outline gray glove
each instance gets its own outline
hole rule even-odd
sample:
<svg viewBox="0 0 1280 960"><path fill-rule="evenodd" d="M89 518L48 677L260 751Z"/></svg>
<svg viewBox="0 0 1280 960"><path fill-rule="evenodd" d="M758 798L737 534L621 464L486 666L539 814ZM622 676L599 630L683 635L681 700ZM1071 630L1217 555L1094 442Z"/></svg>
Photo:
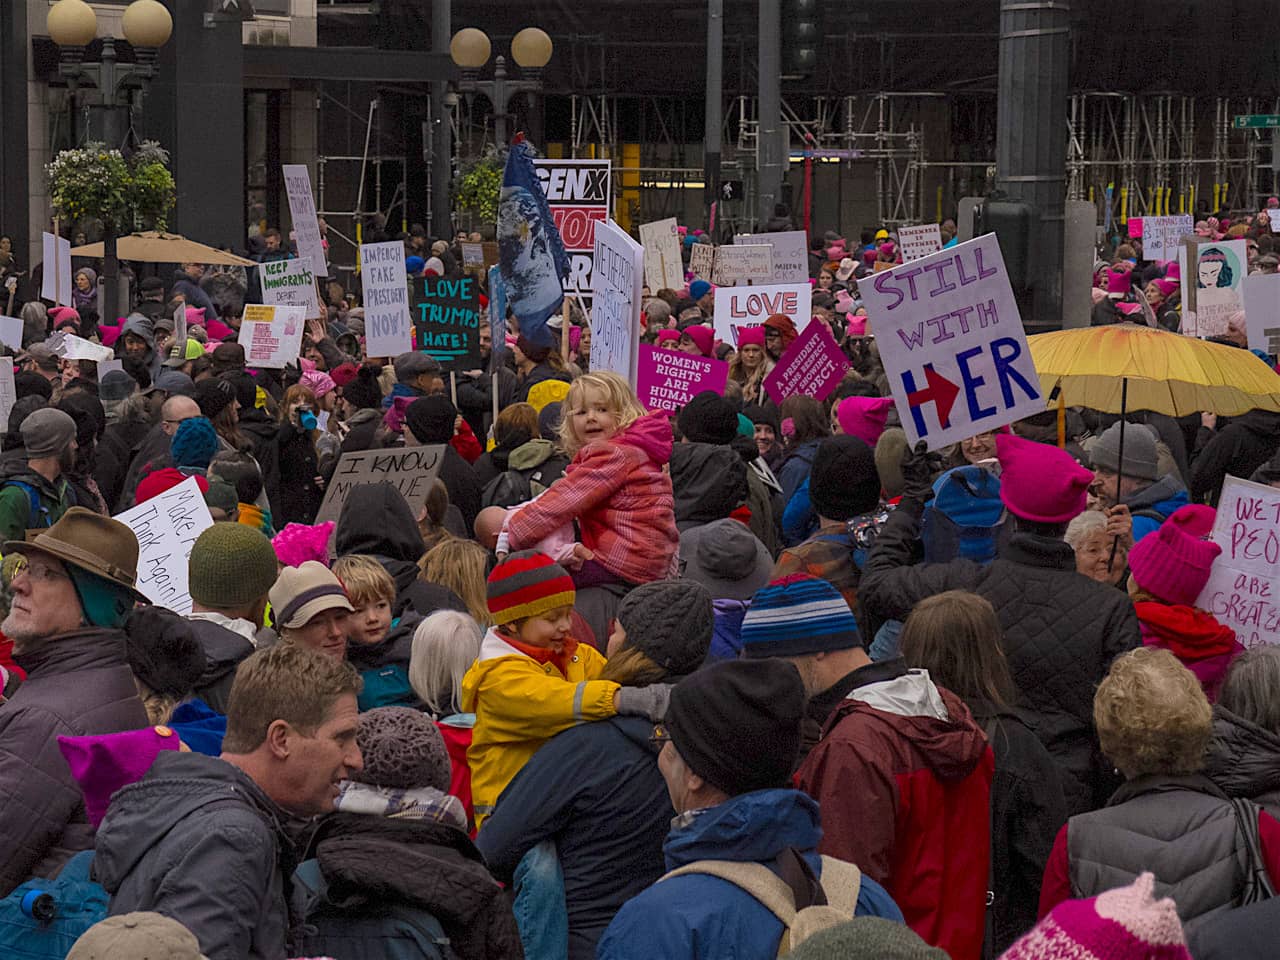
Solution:
<svg viewBox="0 0 1280 960"><path fill-rule="evenodd" d="M645 717L652 722L657 723L664 721L668 708L672 684L652 684L644 687L621 687L617 693L617 714Z"/></svg>

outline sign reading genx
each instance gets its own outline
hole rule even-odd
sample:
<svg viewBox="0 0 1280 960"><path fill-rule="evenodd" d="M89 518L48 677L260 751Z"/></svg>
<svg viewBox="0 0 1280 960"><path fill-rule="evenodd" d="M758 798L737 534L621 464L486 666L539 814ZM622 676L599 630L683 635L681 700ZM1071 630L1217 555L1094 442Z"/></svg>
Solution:
<svg viewBox="0 0 1280 960"><path fill-rule="evenodd" d="M556 227L560 234L570 262L570 273L564 282L564 292L576 294L589 304L592 291L592 274L596 224L608 219L611 197L611 164L609 160L545 159L533 160L536 174L545 195Z"/></svg>
<svg viewBox="0 0 1280 960"><path fill-rule="evenodd" d="M996 236L989 234L860 280L859 288L910 444L925 440L932 450L980 433L991 431L1046 409L1039 383Z"/></svg>

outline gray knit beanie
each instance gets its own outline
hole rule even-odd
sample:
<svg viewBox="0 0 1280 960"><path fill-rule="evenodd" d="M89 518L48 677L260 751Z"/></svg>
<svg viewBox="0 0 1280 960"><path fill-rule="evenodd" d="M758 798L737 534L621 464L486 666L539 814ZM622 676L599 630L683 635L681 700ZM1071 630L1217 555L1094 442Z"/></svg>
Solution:
<svg viewBox="0 0 1280 960"><path fill-rule="evenodd" d="M442 791L448 791L451 777L451 765L443 739L434 722L425 713L406 707L381 707L361 713L356 739L364 761L362 772L350 776L352 780L392 789L409 789L432 787Z"/></svg>
<svg viewBox="0 0 1280 960"><path fill-rule="evenodd" d="M942 950L928 945L914 932L904 924L873 916L862 916L820 932L808 938L787 955L795 960L947 960L947 954Z"/></svg>
<svg viewBox="0 0 1280 960"><path fill-rule="evenodd" d="M674 677L686 676L698 668L706 658L715 625L710 592L701 584L692 580L655 581L635 588L622 601L615 616L626 632L626 646L637 648Z"/></svg>
<svg viewBox="0 0 1280 960"><path fill-rule="evenodd" d="M1088 450L1093 466L1114 473L1122 473L1127 477L1153 481L1159 478L1157 443L1154 433L1147 425L1128 422L1124 426L1124 470L1120 471L1120 437L1121 423L1117 421L1097 438Z"/></svg>

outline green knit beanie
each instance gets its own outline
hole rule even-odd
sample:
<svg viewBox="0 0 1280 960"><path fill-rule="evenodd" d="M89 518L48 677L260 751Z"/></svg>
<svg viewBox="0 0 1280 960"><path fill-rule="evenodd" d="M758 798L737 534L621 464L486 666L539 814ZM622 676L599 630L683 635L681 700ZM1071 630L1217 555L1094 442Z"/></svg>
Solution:
<svg viewBox="0 0 1280 960"><path fill-rule="evenodd" d="M877 917L864 916L814 934L787 955L795 960L947 960L947 952L930 946L904 924Z"/></svg>
<svg viewBox="0 0 1280 960"><path fill-rule="evenodd" d="M189 592L194 602L216 609L230 609L245 606L266 595L276 579L278 567L276 554L269 539L257 529L244 524L225 522L218 522L203 532L194 543L189 558Z"/></svg>

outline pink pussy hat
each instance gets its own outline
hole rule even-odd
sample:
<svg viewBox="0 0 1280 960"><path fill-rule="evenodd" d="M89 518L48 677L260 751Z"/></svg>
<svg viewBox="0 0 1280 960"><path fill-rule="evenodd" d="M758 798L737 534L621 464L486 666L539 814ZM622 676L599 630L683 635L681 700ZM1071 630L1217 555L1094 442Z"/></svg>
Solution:
<svg viewBox="0 0 1280 960"><path fill-rule="evenodd" d="M893 398L849 397L840 401L837 408L837 420L842 431L847 435L854 436L864 441L869 447L874 448L885 428L888 414L894 403Z"/></svg>
<svg viewBox="0 0 1280 960"><path fill-rule="evenodd" d="M1107 292L1110 294L1123 294L1128 292L1131 286L1131 279L1129 271L1125 270L1109 270L1107 276Z"/></svg>
<svg viewBox="0 0 1280 960"><path fill-rule="evenodd" d="M1174 902L1171 898L1153 899L1154 877L1150 872L1140 875L1131 885L1110 890L1088 900L1068 900L1058 905L1029 932L1013 944L999 960L1082 960L1192 960Z"/></svg>
<svg viewBox="0 0 1280 960"><path fill-rule="evenodd" d="M1175 525L1191 536L1197 539L1207 538L1212 532L1216 518L1216 508L1203 504L1188 504L1179 508L1168 518L1167 522Z"/></svg>
<svg viewBox="0 0 1280 960"><path fill-rule="evenodd" d="M1079 465L1068 453L1055 447L1011 435L1001 434L996 437L997 457L1001 465L1001 499L1012 514L1030 521L1053 524L1067 522L1084 511L1087 501L1087 491L1094 475Z"/></svg>
<svg viewBox="0 0 1280 960"><path fill-rule="evenodd" d="M1153 533L1142 538L1130 551L1128 559L1129 566L1137 585L1154 597L1167 603L1193 606L1209 579L1213 562L1222 553L1222 547L1212 541L1197 539L1172 522L1165 522Z"/></svg>
<svg viewBox="0 0 1280 960"><path fill-rule="evenodd" d="M96 830L105 816L112 793L141 779L161 751L184 749L177 734L165 725L147 728L104 735L80 736L58 736L58 745L74 778L80 787L84 798L86 816L91 826Z"/></svg>

